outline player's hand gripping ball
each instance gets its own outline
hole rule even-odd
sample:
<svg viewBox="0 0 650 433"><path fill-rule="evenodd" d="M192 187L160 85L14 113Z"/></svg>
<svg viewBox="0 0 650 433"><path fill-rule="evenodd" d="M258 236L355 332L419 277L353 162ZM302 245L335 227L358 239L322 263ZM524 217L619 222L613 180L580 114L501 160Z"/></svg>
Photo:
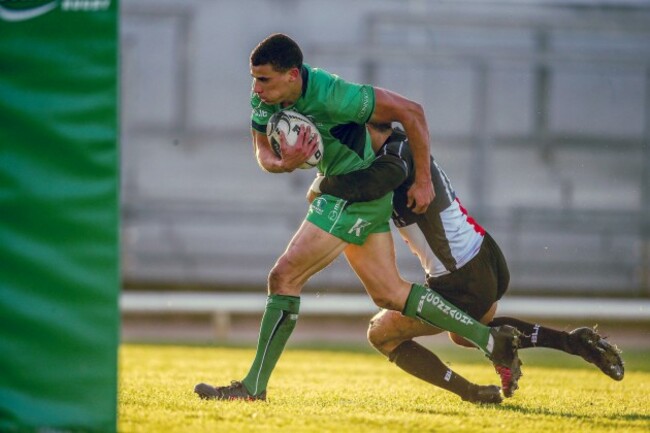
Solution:
<svg viewBox="0 0 650 433"><path fill-rule="evenodd" d="M313 155L304 163L298 168L307 169L315 167L323 157L323 149L322 138L316 126L305 116L295 111L289 110L283 110L272 115L268 122L266 132L273 150L278 157L281 157L280 146L280 131L284 132L288 145L291 146L295 145L300 129L302 125L311 127L311 137L316 136L318 143L318 147Z"/></svg>

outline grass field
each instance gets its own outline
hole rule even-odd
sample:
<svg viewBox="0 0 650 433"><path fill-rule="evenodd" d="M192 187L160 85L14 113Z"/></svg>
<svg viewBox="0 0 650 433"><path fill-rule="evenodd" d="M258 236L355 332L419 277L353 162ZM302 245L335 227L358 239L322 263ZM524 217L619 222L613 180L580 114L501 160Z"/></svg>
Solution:
<svg viewBox="0 0 650 433"><path fill-rule="evenodd" d="M246 348L122 345L120 356L119 432L128 432L418 432L650 432L650 351L625 352L626 376L622 382L615 382L581 359L550 350L526 350L521 352L524 368L524 376L514 397L497 406L476 406L409 376L374 352L358 350L313 350L288 348L279 362L268 389L269 402L226 402L202 401L193 394L194 384L203 381L216 384L228 384L230 380L243 377L253 358L254 350ZM497 377L488 362L475 350L443 346L435 351L457 371L469 379L484 384L497 382Z"/></svg>

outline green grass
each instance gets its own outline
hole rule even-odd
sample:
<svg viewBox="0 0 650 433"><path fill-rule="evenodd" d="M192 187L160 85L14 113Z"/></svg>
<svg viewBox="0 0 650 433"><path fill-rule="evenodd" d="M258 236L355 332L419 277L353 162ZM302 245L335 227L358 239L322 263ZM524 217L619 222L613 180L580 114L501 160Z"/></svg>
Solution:
<svg viewBox="0 0 650 433"><path fill-rule="evenodd" d="M615 382L581 359L551 350L528 350L520 352L524 367L524 376L514 397L497 406L477 406L463 402L456 396L412 378L374 352L287 349L277 366L268 389L269 401L264 403L202 401L193 394L194 384L203 381L216 384L228 384L230 380L243 377L254 355L253 349L207 347L122 345L120 355L119 432L355 432L570 432L650 432L650 351L626 352L626 378L621 382ZM483 384L496 383L497 377L490 365L477 351L443 346L435 351L456 370L470 380Z"/></svg>

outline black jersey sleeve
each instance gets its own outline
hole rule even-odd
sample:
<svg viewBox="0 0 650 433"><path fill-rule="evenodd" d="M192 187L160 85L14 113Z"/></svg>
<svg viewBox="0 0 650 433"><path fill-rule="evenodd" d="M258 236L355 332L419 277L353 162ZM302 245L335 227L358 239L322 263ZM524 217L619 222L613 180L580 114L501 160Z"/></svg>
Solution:
<svg viewBox="0 0 650 433"><path fill-rule="evenodd" d="M328 194L341 198L350 202L359 202L375 200L382 197L395 189L404 182L408 175L407 170L402 159L392 154L385 154L377 157L368 168L341 175L329 176L325 177L320 185L321 193Z"/></svg>

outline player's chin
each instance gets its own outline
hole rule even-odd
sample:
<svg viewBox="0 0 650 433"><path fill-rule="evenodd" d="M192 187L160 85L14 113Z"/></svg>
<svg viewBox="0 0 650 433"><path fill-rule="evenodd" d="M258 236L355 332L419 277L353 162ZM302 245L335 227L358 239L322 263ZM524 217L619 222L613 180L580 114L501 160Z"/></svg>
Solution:
<svg viewBox="0 0 650 433"><path fill-rule="evenodd" d="M277 98L260 97L261 101L266 104L269 105L274 105L280 102L275 99Z"/></svg>

